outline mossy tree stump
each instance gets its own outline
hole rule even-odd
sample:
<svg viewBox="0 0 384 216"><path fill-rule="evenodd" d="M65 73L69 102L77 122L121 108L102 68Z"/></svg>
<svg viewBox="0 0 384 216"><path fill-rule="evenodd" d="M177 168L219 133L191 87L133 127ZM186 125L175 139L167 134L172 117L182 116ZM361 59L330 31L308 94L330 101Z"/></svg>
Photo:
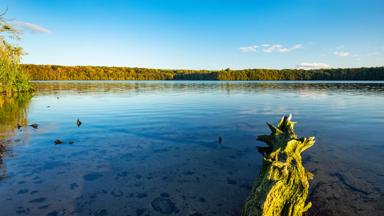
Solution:
<svg viewBox="0 0 384 216"><path fill-rule="evenodd" d="M309 180L313 178L313 175L305 169L302 163L302 152L311 147L315 142L315 137L303 138L298 138L294 131L295 122L291 122L291 115L281 118L277 127L267 123L272 132L270 135L260 135L257 139L266 143L268 147L258 147L259 152L263 155L263 164L259 175L254 185L251 193L244 207L242 214L244 216L294 216L301 215L311 207L311 203L306 203L309 187Z"/></svg>

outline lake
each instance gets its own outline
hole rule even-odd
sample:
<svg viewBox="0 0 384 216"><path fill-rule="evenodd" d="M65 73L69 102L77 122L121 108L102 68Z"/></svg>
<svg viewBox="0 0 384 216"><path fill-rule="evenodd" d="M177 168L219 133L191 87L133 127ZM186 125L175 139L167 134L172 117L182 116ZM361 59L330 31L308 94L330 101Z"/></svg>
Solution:
<svg viewBox="0 0 384 216"><path fill-rule="evenodd" d="M169 81L119 81L73 82L35 82L36 93L32 97L2 98L0 102L0 136L3 147L0 153L0 215L129 215L134 216L157 215L188 215L192 216L211 215L239 215L259 171L262 158L255 147L263 144L255 139L257 135L269 134L266 121L276 124L282 115L291 113L297 122L296 131L299 136L316 136L316 144L303 154L304 166L315 174L309 197L313 204L308 215L384 215L384 82L267 82ZM24 126L37 122L38 128ZM76 123L77 118L83 123L79 127ZM55 145L57 139L64 143ZM218 143L218 137L222 137L222 142Z"/></svg>

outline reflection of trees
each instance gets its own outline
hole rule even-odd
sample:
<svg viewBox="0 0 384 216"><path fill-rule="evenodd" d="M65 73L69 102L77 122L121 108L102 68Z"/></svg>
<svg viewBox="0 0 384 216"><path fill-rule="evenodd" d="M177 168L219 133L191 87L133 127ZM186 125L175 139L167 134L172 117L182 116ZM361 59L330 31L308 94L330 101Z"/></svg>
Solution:
<svg viewBox="0 0 384 216"><path fill-rule="evenodd" d="M23 125L27 125L27 109L29 105L32 95L30 94L21 94L19 95L11 97L3 95L0 96L0 178L4 177L5 171L2 166L4 152L5 152L7 144L11 142L10 140L15 133L15 128L16 130L18 124Z"/></svg>
<svg viewBox="0 0 384 216"><path fill-rule="evenodd" d="M254 93L280 91L298 93L319 93L323 94L330 93L339 93L337 92L347 93L357 91L364 91L364 94L371 94L375 95L382 94L384 90L384 83L380 82L356 82L352 83L344 82L265 82L239 81L203 81L205 82L197 81L76 81L62 82L38 82L34 83L39 95L68 92L75 93L87 93L91 92L108 93L136 94L147 93L154 93L158 92L160 94L168 92L176 92L178 93L192 91L202 93L207 92L222 91L228 94L235 93Z"/></svg>

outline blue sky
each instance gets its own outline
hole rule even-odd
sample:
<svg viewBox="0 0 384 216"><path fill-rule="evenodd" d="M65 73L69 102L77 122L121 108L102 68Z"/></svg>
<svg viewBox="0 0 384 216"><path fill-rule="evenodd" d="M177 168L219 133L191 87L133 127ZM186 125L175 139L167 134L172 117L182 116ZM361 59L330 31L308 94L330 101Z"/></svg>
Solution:
<svg viewBox="0 0 384 216"><path fill-rule="evenodd" d="M121 0L0 0L0 9L8 8L7 19L24 32L20 43L28 54L23 59L23 63L73 65L94 65L189 69L258 68L293 68L384 66L384 0L374 0L237 0Z"/></svg>

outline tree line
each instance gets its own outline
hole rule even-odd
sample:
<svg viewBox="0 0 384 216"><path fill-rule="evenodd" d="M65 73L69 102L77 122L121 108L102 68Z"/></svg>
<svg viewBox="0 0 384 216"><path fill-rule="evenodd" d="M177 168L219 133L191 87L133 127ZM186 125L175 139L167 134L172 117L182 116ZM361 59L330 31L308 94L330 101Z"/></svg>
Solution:
<svg viewBox="0 0 384 216"><path fill-rule="evenodd" d="M175 70L159 69L141 68L119 67L91 66L70 66L48 65L41 65L25 64L21 67L28 73L32 80L384 80L384 67L355 68L323 69L312 70L290 69L255 69L233 70L229 69L221 70Z"/></svg>

